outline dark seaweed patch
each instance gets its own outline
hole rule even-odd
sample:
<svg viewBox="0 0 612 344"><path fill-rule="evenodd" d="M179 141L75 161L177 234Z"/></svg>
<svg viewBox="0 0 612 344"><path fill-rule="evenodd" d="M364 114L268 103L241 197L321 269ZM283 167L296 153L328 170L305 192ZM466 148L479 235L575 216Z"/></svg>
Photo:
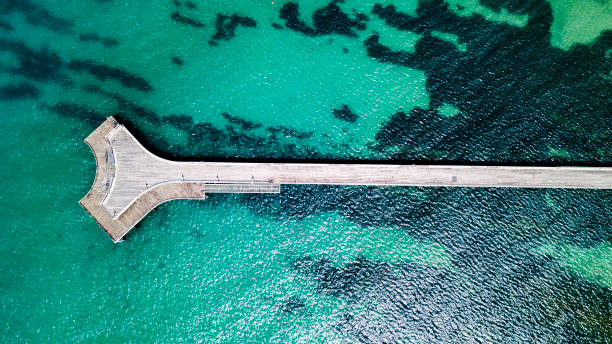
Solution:
<svg viewBox="0 0 612 344"><path fill-rule="evenodd" d="M183 155L195 157L201 160L210 157L251 157L255 156L266 157L285 157L306 156L321 157L314 149L301 145L296 145L292 140L303 138L305 135L294 129L288 128L278 129L284 132L294 132L296 136L285 136L285 140L280 140L278 136L278 132L268 136L259 136L231 126L227 126L222 130L209 123L196 123L188 129L188 142ZM261 126L261 124L254 124L255 128Z"/></svg>
<svg viewBox="0 0 612 344"><path fill-rule="evenodd" d="M13 27L9 23L5 21L0 19L0 29L2 29L8 31L13 31Z"/></svg>
<svg viewBox="0 0 612 344"><path fill-rule="evenodd" d="M352 294L357 290L353 290L357 284L370 283L375 276L377 271L381 265L362 258L359 258L354 262L344 267L339 268L335 267L331 261L324 258L315 260L310 257L306 257L293 262L293 267L301 273L305 275L313 277L317 282L321 292L337 296L344 294Z"/></svg>
<svg viewBox="0 0 612 344"><path fill-rule="evenodd" d="M304 308L305 304L299 297L295 296L291 296L285 301L281 308L281 311L285 313L291 314L295 312Z"/></svg>
<svg viewBox="0 0 612 344"><path fill-rule="evenodd" d="M407 335L422 342L441 342L445 343L462 342L466 335L485 336L493 342L536 342L542 338L552 338L556 342L600 342L605 343L610 334L610 319L611 311L608 300L610 291L596 285L582 281L548 258L525 256L521 265L507 269L499 269L484 275L467 273L473 283L466 283L446 270L405 262L395 263L393 271L389 265L362 258L339 268L335 267L325 258L314 260L308 257L298 260L295 266L298 271L314 279L318 283L320 293L341 297L361 311L357 314L344 313L335 326L336 330L347 337L363 343L403 342ZM534 311L526 313L529 308Z"/></svg>
<svg viewBox="0 0 612 344"><path fill-rule="evenodd" d="M296 145L290 140L297 140L312 136L312 132L307 133L288 127L279 127L267 128L272 135L266 136L259 136L248 133L249 130L262 127L261 123L256 123L244 120L234 116L225 116L229 121L238 126L228 125L223 128L218 128L207 122L195 123L191 117L178 114L160 115L129 100L120 94L106 91L96 85L85 85L82 90L114 101L117 105L116 116L124 124L151 150L158 155L171 159L184 159L188 157L198 160L206 160L212 157L250 157L254 156L267 157L294 157L298 156L322 157L315 151L302 145ZM150 140L151 134L158 131L160 125L169 125L177 129L176 136L185 139L183 144L170 144L162 138L156 136L155 140ZM284 142L279 140L280 136L285 138ZM142 135L143 131L150 135ZM242 129L243 126L251 129ZM131 124L136 122L138 126Z"/></svg>
<svg viewBox="0 0 612 344"><path fill-rule="evenodd" d="M353 112L350 109L347 104L343 104L340 108L336 109L333 109L333 113L336 118L344 121L351 122L355 122L358 118L358 116Z"/></svg>
<svg viewBox="0 0 612 344"><path fill-rule="evenodd" d="M139 90L145 92L149 92L153 89L145 79L119 68L112 67L90 60L80 60L74 59L69 62L67 67L70 69L79 73L87 72L102 81L109 79L113 79L117 81L125 87Z"/></svg>
<svg viewBox="0 0 612 344"><path fill-rule="evenodd" d="M233 116L227 113L222 113L222 115L226 120L232 124L239 126L242 130L251 130L260 128L263 126L259 123L255 123L251 121L246 120L236 116Z"/></svg>
<svg viewBox="0 0 612 344"><path fill-rule="evenodd" d="M197 28L203 28L204 24L197 20L192 18L187 17L183 15L176 11L171 14L171 19L176 22L188 25Z"/></svg>
<svg viewBox="0 0 612 344"><path fill-rule="evenodd" d="M296 129L283 126L278 126L274 127L269 127L265 129L275 136L292 137L301 140L309 138L315 133L313 132L306 132L300 131Z"/></svg>
<svg viewBox="0 0 612 344"><path fill-rule="evenodd" d="M317 35L317 31L314 29L309 27L304 21L299 18L299 8L298 3L290 2L283 5L280 11L280 19L285 20L285 26L290 29L305 34L305 35L313 37Z"/></svg>
<svg viewBox="0 0 612 344"><path fill-rule="evenodd" d="M58 81L65 85L69 85L71 82L62 72L64 64L55 52L52 51L46 46L38 50L35 50L25 45L23 42L0 39L0 51L9 51L17 58L19 66L14 68L6 68L10 73L28 78L33 80L42 82L51 81Z"/></svg>
<svg viewBox="0 0 612 344"><path fill-rule="evenodd" d="M181 66L185 63L184 62L180 57L175 56L171 58L172 63L176 64L175 65Z"/></svg>
<svg viewBox="0 0 612 344"><path fill-rule="evenodd" d="M377 143L372 149L381 152L387 147L391 146L402 147L411 147L411 156L420 159L427 159L433 150L438 147L443 148L452 155L457 153L454 146L450 145L443 147L439 142L444 140L461 129L465 124L469 120L463 117L444 118L439 115L436 110L428 110L416 107L407 115L401 110L392 116L381 128L375 136ZM482 154L490 154L490 150L483 148Z"/></svg>
<svg viewBox="0 0 612 344"><path fill-rule="evenodd" d="M46 28L59 33L73 33L73 23L70 21L54 15L48 10L28 0L3 0L0 4L0 14L8 14L14 12L20 12L23 14L25 19L29 24Z"/></svg>
<svg viewBox="0 0 612 344"><path fill-rule="evenodd" d="M219 13L218 13L216 17L215 25L216 31L212 36L209 42L210 45L216 46L219 40L223 40L227 41L235 37L235 31L238 26L249 27L256 27L256 21L252 18L245 16L240 16L236 14L229 16Z"/></svg>
<svg viewBox="0 0 612 344"><path fill-rule="evenodd" d="M0 87L0 99L5 100L19 100L29 98L39 98L39 90L34 85L27 83L23 82L23 83L12 85L7 85Z"/></svg>
<svg viewBox="0 0 612 344"><path fill-rule="evenodd" d="M130 101L119 93L105 91L100 87L96 85L85 85L82 89L90 93L100 95L115 101L118 107L118 111L124 113L128 113L131 117L135 117L140 119L145 120L153 124L157 124L161 123L159 117L156 113L145 108Z"/></svg>
<svg viewBox="0 0 612 344"><path fill-rule="evenodd" d="M106 118L106 116L90 108L80 105L72 103L63 102L59 102L52 105L47 105L43 104L42 106L47 109L59 115L69 118L76 118L87 123L90 127L94 128L100 125Z"/></svg>
<svg viewBox="0 0 612 344"><path fill-rule="evenodd" d="M509 162L570 160L574 162L612 162L612 127L608 126L612 105L610 96L612 81L604 77L610 70L609 59L604 55L612 45L612 31L605 32L594 42L588 45L576 44L568 52L552 47L550 43L551 7L545 0L530 1L529 6L516 4L512 12L529 14L528 24L523 29L502 23L489 22L479 15L464 17L454 14L442 0L420 1L416 16L398 12L394 6L375 5L372 12L395 28L424 34L415 45L415 52L394 51L379 43L379 34L373 34L365 43L368 55L382 62L406 66L424 71L427 78L426 88L430 96L429 111L415 109L418 119L407 125L403 116L394 116L378 135L380 149L387 143L400 144L401 152L393 156L398 159L434 159L426 151L450 151L445 159L459 161L488 161ZM432 123L441 123L437 109L444 104L452 105L462 113L468 114L466 119L447 118L448 125L437 126L436 130L447 127L441 135L428 135L422 130ZM455 34L468 51L462 53L453 45L429 34L433 30ZM549 147L567 147L572 155L567 158L549 156ZM393 134L403 139L387 137L392 126Z"/></svg>
<svg viewBox="0 0 612 344"><path fill-rule="evenodd" d="M175 127L181 130L189 130L194 124L193 119L190 117L186 115L166 115L163 119Z"/></svg>
<svg viewBox="0 0 612 344"><path fill-rule="evenodd" d="M197 5L194 2L190 1L186 1L183 3L177 0L173 0L173 3L175 7L180 7L184 6L189 9L191 10L195 10L197 9Z"/></svg>
<svg viewBox="0 0 612 344"><path fill-rule="evenodd" d="M350 37L358 37L354 30L364 30L367 17L358 13L355 15L355 19L351 19L336 3L336 1L332 1L326 6L315 11L313 15L313 20L314 28L308 26L304 21L300 19L299 6L297 3L293 2L286 3L280 10L280 19L285 20L285 26L290 29L304 34L311 37L330 34L338 34Z"/></svg>
<svg viewBox="0 0 612 344"><path fill-rule="evenodd" d="M355 20L362 22L366 22L369 21L369 17L363 13L360 13L353 9L354 17L355 15Z"/></svg>
<svg viewBox="0 0 612 344"><path fill-rule="evenodd" d="M102 37L95 33L91 33L87 34L81 34L79 35L79 39L84 42L91 42L89 41L97 42L101 43L104 47L113 47L118 45L119 44L117 40L113 38L103 37Z"/></svg>

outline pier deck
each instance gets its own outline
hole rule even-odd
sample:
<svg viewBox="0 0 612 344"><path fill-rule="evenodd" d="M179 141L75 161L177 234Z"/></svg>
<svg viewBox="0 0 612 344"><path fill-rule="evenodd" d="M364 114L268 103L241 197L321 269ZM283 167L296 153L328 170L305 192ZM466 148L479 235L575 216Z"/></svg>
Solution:
<svg viewBox="0 0 612 344"><path fill-rule="evenodd" d="M177 162L160 158L149 152L121 125L112 116L85 139L96 157L96 176L91 189L80 203L116 243L150 211L161 203L175 199L206 199L206 193L278 193L282 184L374 185L405 186L486 187L570 188L612 189L612 167L551 167L507 166L354 164L278 163Z"/></svg>

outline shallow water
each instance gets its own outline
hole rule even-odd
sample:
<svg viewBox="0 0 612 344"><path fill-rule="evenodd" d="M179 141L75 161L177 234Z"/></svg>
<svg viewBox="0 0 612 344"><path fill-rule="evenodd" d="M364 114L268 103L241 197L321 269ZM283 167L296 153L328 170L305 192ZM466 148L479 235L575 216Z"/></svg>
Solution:
<svg viewBox="0 0 612 344"><path fill-rule="evenodd" d="M173 200L149 214L124 242L115 245L76 202L88 191L95 173L95 160L82 140L108 115L116 115L149 149L165 157L184 160L224 159L432 161L610 165L612 158L611 2L607 1L476 0L416 1L374 3L351 0L336 5L318 1L299 1L297 19L287 2L253 1L88 1L26 0L0 2L0 154L0 300L1 342L10 343L87 342L186 343L294 343L335 342L339 343L612 342L612 192L604 191L286 186L280 195L216 195L203 202Z"/></svg>

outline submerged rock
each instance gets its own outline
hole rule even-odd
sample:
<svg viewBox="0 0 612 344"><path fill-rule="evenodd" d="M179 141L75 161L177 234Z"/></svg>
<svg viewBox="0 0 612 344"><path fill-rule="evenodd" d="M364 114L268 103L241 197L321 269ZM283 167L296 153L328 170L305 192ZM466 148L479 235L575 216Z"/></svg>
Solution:
<svg viewBox="0 0 612 344"><path fill-rule="evenodd" d="M304 34L311 37L330 34L339 34L351 37L358 37L354 30L364 30L365 26L364 21L368 20L367 16L359 13L355 13L355 19L351 19L336 3L336 1L332 1L326 6L315 11L313 15L313 20L314 28L307 25L304 21L300 19L299 6L297 3L293 2L286 3L280 10L280 18L286 21L285 26L290 29Z"/></svg>
<svg viewBox="0 0 612 344"><path fill-rule="evenodd" d="M176 65L180 66L184 64L183 60L179 57L175 56L171 58L172 63L174 63Z"/></svg>
<svg viewBox="0 0 612 344"><path fill-rule="evenodd" d="M211 37L209 44L215 46L219 40L223 40L228 41L234 37L235 37L235 31L238 26L249 27L256 27L256 21L252 18L245 16L240 16L234 13L230 16L218 13L216 17L215 27L216 31Z"/></svg>
<svg viewBox="0 0 612 344"><path fill-rule="evenodd" d="M352 112L348 106L348 105L343 104L340 109L333 109L334 118L335 117L341 120L349 122L354 122L359 118L356 114Z"/></svg>

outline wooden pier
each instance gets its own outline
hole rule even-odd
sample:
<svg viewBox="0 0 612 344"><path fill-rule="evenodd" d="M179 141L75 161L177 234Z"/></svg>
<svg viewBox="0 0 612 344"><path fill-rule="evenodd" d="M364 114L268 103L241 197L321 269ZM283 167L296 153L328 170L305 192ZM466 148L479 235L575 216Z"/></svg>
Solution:
<svg viewBox="0 0 612 344"><path fill-rule="evenodd" d="M373 185L404 186L485 187L559 188L612 189L612 167L558 167L435 165L340 164L290 163L177 162L160 158L149 152L121 125L111 116L85 139L95 155L97 165L95 180L90 190L80 203L116 243L150 211L161 203L175 199L205 199L207 193L279 193L281 184Z"/></svg>

